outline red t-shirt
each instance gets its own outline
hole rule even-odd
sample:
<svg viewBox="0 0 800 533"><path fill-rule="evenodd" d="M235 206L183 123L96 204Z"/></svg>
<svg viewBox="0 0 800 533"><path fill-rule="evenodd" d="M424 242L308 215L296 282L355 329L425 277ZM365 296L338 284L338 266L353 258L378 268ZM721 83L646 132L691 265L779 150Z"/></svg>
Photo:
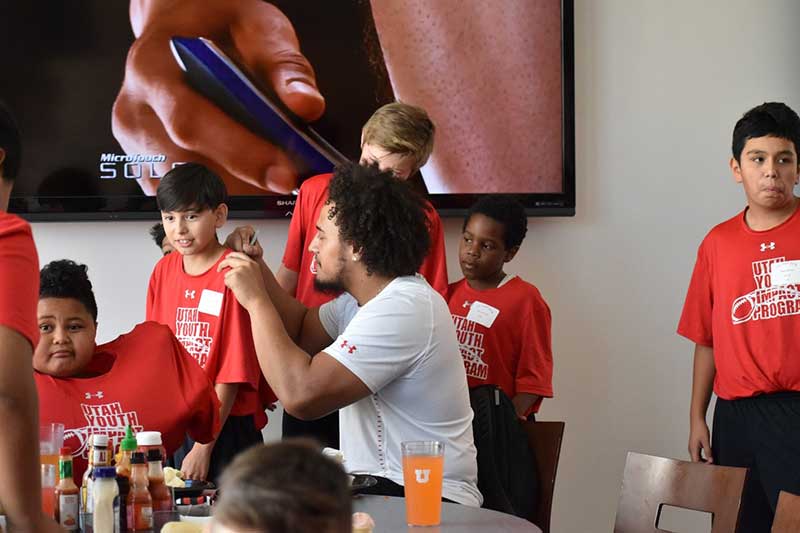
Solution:
<svg viewBox="0 0 800 533"><path fill-rule="evenodd" d="M148 292L146 318L167 325L190 354L204 370L214 384L239 383L239 389L230 414L236 416L256 415L257 421L265 422L258 413L263 413L258 387L261 375L253 341L249 313L238 303L233 293L224 285L224 272L217 272L218 264L231 252L227 249L215 264L204 273L196 276L186 274L183 267L183 257L178 253L167 254L157 263L151 276Z"/></svg>
<svg viewBox="0 0 800 533"><path fill-rule="evenodd" d="M37 319L37 308L39 292L39 270L37 253L29 224L16 216L0 211L0 324L19 333L31 343L32 349L38 344L39 334Z"/></svg>
<svg viewBox="0 0 800 533"><path fill-rule="evenodd" d="M529 393L549 398L553 396L552 377L553 366L551 340L551 314L549 308L536 287L516 276L496 288L484 290L473 289L464 278L449 286L448 305L455 323L460 347L470 387L490 384L497 385L511 398L520 393ZM530 409L527 414L538 411L541 403L541 397Z"/></svg>
<svg viewBox="0 0 800 533"><path fill-rule="evenodd" d="M106 434L116 447L125 434L125 425L131 425L134 431L153 430L162 432L162 441L169 456L180 447L187 432L198 442L210 442L219 430L219 403L211 382L189 356L167 327L153 322L145 322L117 339L97 347L88 369L107 369L100 376L85 378L59 378L35 372L35 378L39 399L39 415L41 423L62 422L65 427L64 445L71 447L74 459L74 478L78 484L87 466L91 434Z"/></svg>
<svg viewBox="0 0 800 533"><path fill-rule="evenodd" d="M775 263L800 260L800 209L787 220L777 227L764 231L753 231L745 224L744 211L712 229L701 243L677 332L699 345L712 347L716 369L714 391L718 397L728 400L781 391L800 391L800 359L796 356L800 341L800 285L772 286L771 269Z"/></svg>
<svg viewBox="0 0 800 533"><path fill-rule="evenodd" d="M314 289L313 283L316 272L314 256L308 249L317 232L316 226L320 213L328 198L328 186L332 178L332 174L322 174L306 180L301 186L296 202L289 228L283 260L283 264L287 269L298 273L297 287L294 297L307 307L317 307L333 299L336 295L322 293ZM431 242L431 247L419 270L431 286L445 298L448 284L443 230L441 220L433 208L427 211Z"/></svg>

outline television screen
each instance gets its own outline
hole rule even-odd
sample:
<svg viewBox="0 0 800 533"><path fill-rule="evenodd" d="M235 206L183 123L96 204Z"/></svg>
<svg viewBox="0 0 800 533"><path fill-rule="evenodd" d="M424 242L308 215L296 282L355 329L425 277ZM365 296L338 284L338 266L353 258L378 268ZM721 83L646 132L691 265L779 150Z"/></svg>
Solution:
<svg viewBox="0 0 800 533"><path fill-rule="evenodd" d="M361 128L372 113L384 103L399 100L426 108L436 126L435 148L428 162L413 179L443 215L462 213L481 193L517 194L531 215L573 215L575 206L572 0L428 0L332 2L328 0L135 0L131 1L79 0L68 2L4 2L0 11L1 72L0 97L17 117L22 135L23 155L9 210L32 220L66 220L157 217L154 194L159 178L178 163L200 161L220 174L228 187L232 217L291 217L295 195L304 178L330 171L338 161L359 159Z"/></svg>

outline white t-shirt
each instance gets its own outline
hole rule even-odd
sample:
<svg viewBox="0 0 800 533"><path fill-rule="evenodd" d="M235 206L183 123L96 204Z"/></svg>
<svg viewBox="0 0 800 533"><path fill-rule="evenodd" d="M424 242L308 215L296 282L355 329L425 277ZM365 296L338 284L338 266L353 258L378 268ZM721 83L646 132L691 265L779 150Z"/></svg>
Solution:
<svg viewBox="0 0 800 533"><path fill-rule="evenodd" d="M320 320L327 333L336 340L325 351L356 375L374 393L340 410L340 443L348 470L385 477L403 486L401 441L436 440L445 443L443 497L466 505L480 506L483 499L477 487L477 454L473 439L472 418L467 382L454 325L445 300L419 275L395 278L375 297L360 308L354 298L346 293L322 306L319 311Z"/></svg>

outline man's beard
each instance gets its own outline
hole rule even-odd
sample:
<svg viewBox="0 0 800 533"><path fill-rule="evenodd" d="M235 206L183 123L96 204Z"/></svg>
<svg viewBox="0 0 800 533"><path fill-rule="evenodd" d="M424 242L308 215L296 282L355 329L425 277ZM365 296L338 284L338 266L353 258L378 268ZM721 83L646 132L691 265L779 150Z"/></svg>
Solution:
<svg viewBox="0 0 800 533"><path fill-rule="evenodd" d="M339 269L334 278L330 280L320 280L319 275L319 263L317 260L317 267L318 271L314 278L313 282L315 290L324 294L333 295L346 291L343 280L343 273L345 262L343 254L341 254L337 259Z"/></svg>

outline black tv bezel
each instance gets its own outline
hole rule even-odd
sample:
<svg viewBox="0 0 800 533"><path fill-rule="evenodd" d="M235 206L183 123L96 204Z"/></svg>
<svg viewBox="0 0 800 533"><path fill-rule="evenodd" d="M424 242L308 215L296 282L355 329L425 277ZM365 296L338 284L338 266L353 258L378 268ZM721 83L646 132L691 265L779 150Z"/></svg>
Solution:
<svg viewBox="0 0 800 533"><path fill-rule="evenodd" d="M574 10L574 0L561 0L562 68L562 193L518 193L512 195L522 201L528 216L574 216L576 207L575 143ZM51 221L150 220L159 218L155 198L144 196L115 196L111 195L58 197L50 196L16 196L12 193L8 210L32 222ZM294 196L234 196L229 199L229 219L278 219L291 217L294 205ZM452 217L463 216L467 210L483 194L435 194L428 197L442 217ZM101 201L106 205L101 210L94 207ZM58 204L58 209L53 208L51 204Z"/></svg>

